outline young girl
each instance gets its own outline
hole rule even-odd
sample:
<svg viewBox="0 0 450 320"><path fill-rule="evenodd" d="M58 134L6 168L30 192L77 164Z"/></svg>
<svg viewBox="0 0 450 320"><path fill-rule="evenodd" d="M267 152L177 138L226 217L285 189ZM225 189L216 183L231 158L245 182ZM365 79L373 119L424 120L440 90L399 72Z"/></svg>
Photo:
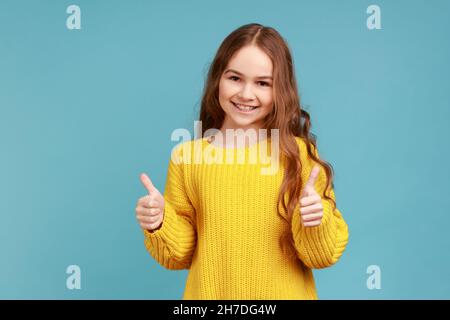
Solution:
<svg viewBox="0 0 450 320"><path fill-rule="evenodd" d="M155 188L147 175L142 174L140 179L150 194L138 199L136 215L145 236L145 246L153 258L165 268L175 270L190 269L184 291L183 299L251 300L256 299L318 299L311 269L329 267L339 260L348 242L348 228L335 202L332 166L320 159L316 148L315 135L309 132L311 124L309 114L301 108L291 55L287 44L275 29L257 24L247 24L233 31L221 44L209 70L200 111L201 131L202 135L216 128L216 134L181 143L174 150L169 164L164 196ZM264 143L279 145L279 152L269 156L281 158L280 168L273 174L261 174L262 164L206 161L209 156L236 151L243 152L246 156ZM258 135L246 135L247 131L267 129L270 138L264 140ZM245 135L248 139L243 147L234 147L236 139ZM200 149L204 161L196 161Z"/></svg>

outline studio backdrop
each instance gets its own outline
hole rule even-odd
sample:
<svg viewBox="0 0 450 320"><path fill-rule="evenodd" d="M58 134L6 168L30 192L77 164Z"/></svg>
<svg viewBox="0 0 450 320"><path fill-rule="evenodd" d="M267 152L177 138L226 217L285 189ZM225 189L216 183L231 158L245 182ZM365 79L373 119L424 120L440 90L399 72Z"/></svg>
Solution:
<svg viewBox="0 0 450 320"><path fill-rule="evenodd" d="M135 217L136 200L147 192L138 179L141 172L148 173L158 189L163 191L171 152L178 142L170 138L175 129L184 128L194 135L194 123L198 116L207 71L219 45L231 31L242 25L253 22L276 28L288 43L292 52L302 106L309 112L320 155L334 167L337 205L349 226L349 243L339 262L331 268L313 270L320 299L450 299L450 205L449 201L450 161L450 2L445 0L423 1L348 0L344 1L131 1L77 0L45 1L1 0L0 9L0 299L181 299L188 270L167 270L157 263L144 248L144 237Z"/></svg>

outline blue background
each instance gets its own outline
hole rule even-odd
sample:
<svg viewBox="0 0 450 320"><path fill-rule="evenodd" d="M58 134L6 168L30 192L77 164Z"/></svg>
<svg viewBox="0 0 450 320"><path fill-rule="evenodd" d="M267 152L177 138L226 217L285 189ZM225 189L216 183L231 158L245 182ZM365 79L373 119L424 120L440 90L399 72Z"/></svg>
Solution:
<svg viewBox="0 0 450 320"><path fill-rule="evenodd" d="M314 271L319 295L323 299L450 299L450 217L449 190L450 48L450 1L282 1L275 3L267 0L249 1L0 1L0 8L0 298L7 299L181 299L188 270L170 271L160 266L146 251L134 211L137 199L146 194L138 175L146 171L159 189L163 191L170 153L175 144L169 137L175 128L186 128L193 132L193 121L197 119L202 90L208 66L221 42L232 30L246 23L257 22L276 28L288 42L292 50L302 102L311 115L321 157L334 165L337 204L350 228L350 242L341 260L332 268ZM81 30L66 29L67 7L72 3L81 7ZM382 30L368 30L366 8L372 4L380 5ZM66 268L73 263L81 268L81 290L68 290ZM381 269L381 290L369 290L366 285L368 265L378 265Z"/></svg>

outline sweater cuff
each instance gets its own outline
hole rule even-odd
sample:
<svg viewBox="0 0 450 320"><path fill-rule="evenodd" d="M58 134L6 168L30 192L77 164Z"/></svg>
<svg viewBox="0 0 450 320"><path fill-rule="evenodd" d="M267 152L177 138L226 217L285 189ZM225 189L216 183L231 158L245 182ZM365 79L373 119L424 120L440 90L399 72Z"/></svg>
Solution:
<svg viewBox="0 0 450 320"><path fill-rule="evenodd" d="M335 218L333 214L333 207L331 201L322 199L323 211L323 216L320 225L311 227L305 227L302 222L301 215L299 207L294 213L292 220L292 229L295 246L297 250L299 258L304 261L307 266L317 268L323 268L331 264L330 259L334 255L332 251L334 247L338 230Z"/></svg>
<svg viewBox="0 0 450 320"><path fill-rule="evenodd" d="M159 246L166 245L170 248L176 245L177 237L177 233L174 228L176 225L176 220L177 218L176 213L172 206L166 200L165 204L163 220L159 228L152 230L143 230L145 236L148 241Z"/></svg>

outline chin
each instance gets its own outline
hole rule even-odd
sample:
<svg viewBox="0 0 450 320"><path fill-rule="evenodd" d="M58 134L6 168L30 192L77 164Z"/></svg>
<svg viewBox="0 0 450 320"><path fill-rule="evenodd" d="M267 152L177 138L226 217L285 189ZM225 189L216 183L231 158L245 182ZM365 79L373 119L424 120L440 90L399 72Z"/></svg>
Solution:
<svg viewBox="0 0 450 320"><path fill-rule="evenodd" d="M234 124L238 127L247 127L252 125L260 121L258 120L260 119L243 119L239 117L232 117L232 120Z"/></svg>

